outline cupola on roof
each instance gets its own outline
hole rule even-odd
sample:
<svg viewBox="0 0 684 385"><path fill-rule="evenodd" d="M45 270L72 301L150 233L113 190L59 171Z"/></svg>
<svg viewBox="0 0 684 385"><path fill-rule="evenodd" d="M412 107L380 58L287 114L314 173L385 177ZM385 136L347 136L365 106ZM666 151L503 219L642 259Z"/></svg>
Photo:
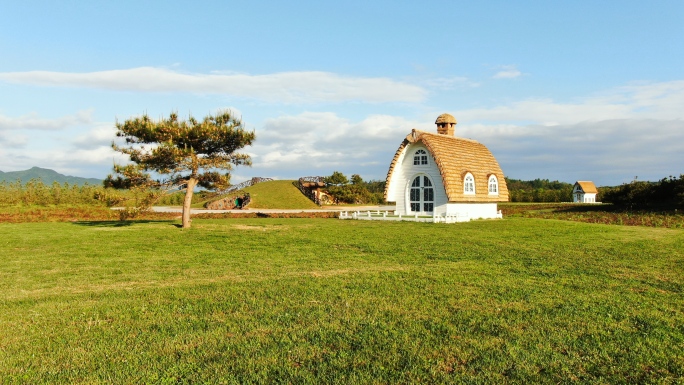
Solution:
<svg viewBox="0 0 684 385"><path fill-rule="evenodd" d="M455 117L447 113L443 113L436 118L435 124L448 123L458 124L457 123Z"/></svg>
<svg viewBox="0 0 684 385"><path fill-rule="evenodd" d="M456 119L452 115L445 113L438 116L435 122L437 126L437 130L439 134L454 136L455 134L454 127L457 123Z"/></svg>

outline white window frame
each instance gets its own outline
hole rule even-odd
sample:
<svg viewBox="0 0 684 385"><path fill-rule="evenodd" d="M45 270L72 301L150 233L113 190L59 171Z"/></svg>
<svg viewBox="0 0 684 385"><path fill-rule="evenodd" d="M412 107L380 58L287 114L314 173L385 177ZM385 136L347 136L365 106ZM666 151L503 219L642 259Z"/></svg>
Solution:
<svg viewBox="0 0 684 385"><path fill-rule="evenodd" d="M499 190L498 179L495 175L490 175L489 179L488 180L488 191L489 195L497 195L499 194Z"/></svg>
<svg viewBox="0 0 684 385"><path fill-rule="evenodd" d="M424 149L420 149L416 150L413 154L413 165L416 166L424 166L429 165L429 161L428 152Z"/></svg>
<svg viewBox="0 0 684 385"><path fill-rule="evenodd" d="M435 197L436 191L433 178L426 174L423 173L415 175L409 179L407 186L406 193L407 212L415 214L433 214L435 207ZM416 196L419 199L413 199L412 190L416 190ZM420 178L418 186L414 186L414 182L419 178ZM413 210L413 204L418 205L419 210ZM425 181L426 179L430 185L426 186ZM426 199L426 195L432 199ZM426 210L428 208L432 207L432 210ZM425 189L433 190L429 192Z"/></svg>
<svg viewBox="0 0 684 385"><path fill-rule="evenodd" d="M468 172L465 176L463 180L464 192L464 194L469 195L475 195L476 193L475 183L475 179L472 173Z"/></svg>

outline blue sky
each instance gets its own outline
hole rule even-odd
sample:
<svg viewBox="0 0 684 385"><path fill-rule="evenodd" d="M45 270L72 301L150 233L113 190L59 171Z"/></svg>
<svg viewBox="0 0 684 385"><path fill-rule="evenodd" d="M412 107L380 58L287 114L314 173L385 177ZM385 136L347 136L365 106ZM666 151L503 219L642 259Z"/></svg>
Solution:
<svg viewBox="0 0 684 385"><path fill-rule="evenodd" d="M245 149L253 158L253 167L233 170L233 183L257 176L290 179L313 175L328 175L336 170L370 179L384 179L394 152L412 127L433 132L435 118L446 111L457 118L456 135L481 141L494 153L507 177L519 179L592 180L599 185L617 185L634 179L655 180L684 171L684 1L469 2L451 1L396 2L384 1L299 1L295 2L161 1L28 1L0 3L0 171L16 171L38 166L77 176L104 178L121 158L110 148L116 121L146 113L157 118L173 112L200 117L227 108L233 109L258 136L254 146Z"/></svg>

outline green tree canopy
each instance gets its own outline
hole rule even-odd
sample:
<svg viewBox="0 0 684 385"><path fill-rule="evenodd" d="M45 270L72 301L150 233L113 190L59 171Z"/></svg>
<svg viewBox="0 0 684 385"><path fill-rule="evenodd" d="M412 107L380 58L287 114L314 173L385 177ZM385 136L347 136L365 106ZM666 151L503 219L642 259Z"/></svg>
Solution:
<svg viewBox="0 0 684 385"><path fill-rule="evenodd" d="M347 185L349 182L348 178L342 173L337 171L334 171L332 175L325 177L325 181L326 185L331 186L338 186Z"/></svg>
<svg viewBox="0 0 684 385"><path fill-rule="evenodd" d="M186 186L186 194L183 206L183 228L190 227L190 205L194 188L198 185L208 189L220 189L230 186L230 171L233 165L251 165L251 158L247 154L235 152L251 144L255 139L255 133L246 131L241 120L233 115L232 111L220 111L215 115L209 115L200 121L191 116L186 120L180 120L175 112L168 117L156 121L145 115L116 123L117 137L125 138L125 145L111 144L115 150L129 156L133 164L113 166L116 177L109 175L105 181L105 186L121 188L141 187L162 189L174 186ZM149 172L165 176L164 180L154 180ZM216 170L224 170L222 174Z"/></svg>
<svg viewBox="0 0 684 385"><path fill-rule="evenodd" d="M353 174L351 178L351 183L354 185L360 185L364 182L362 178L359 174Z"/></svg>

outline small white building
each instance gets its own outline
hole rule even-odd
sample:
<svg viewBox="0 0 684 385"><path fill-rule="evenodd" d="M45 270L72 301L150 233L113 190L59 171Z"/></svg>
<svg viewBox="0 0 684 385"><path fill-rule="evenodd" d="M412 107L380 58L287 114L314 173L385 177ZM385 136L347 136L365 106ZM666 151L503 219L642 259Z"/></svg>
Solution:
<svg viewBox="0 0 684 385"><path fill-rule="evenodd" d="M596 187L593 182L589 181L578 181L574 184L572 194L574 203L599 203L596 199L598 192Z"/></svg>
<svg viewBox="0 0 684 385"><path fill-rule="evenodd" d="M476 141L454 136L456 120L452 115L442 114L436 119L437 133L430 133L414 129L402 142L391 163L386 180L385 197L386 201L396 203L396 211L397 215L434 216L455 218L460 221L482 218L502 218L497 206L497 202L506 202L509 198L508 191L502 170L491 152L482 144Z"/></svg>

